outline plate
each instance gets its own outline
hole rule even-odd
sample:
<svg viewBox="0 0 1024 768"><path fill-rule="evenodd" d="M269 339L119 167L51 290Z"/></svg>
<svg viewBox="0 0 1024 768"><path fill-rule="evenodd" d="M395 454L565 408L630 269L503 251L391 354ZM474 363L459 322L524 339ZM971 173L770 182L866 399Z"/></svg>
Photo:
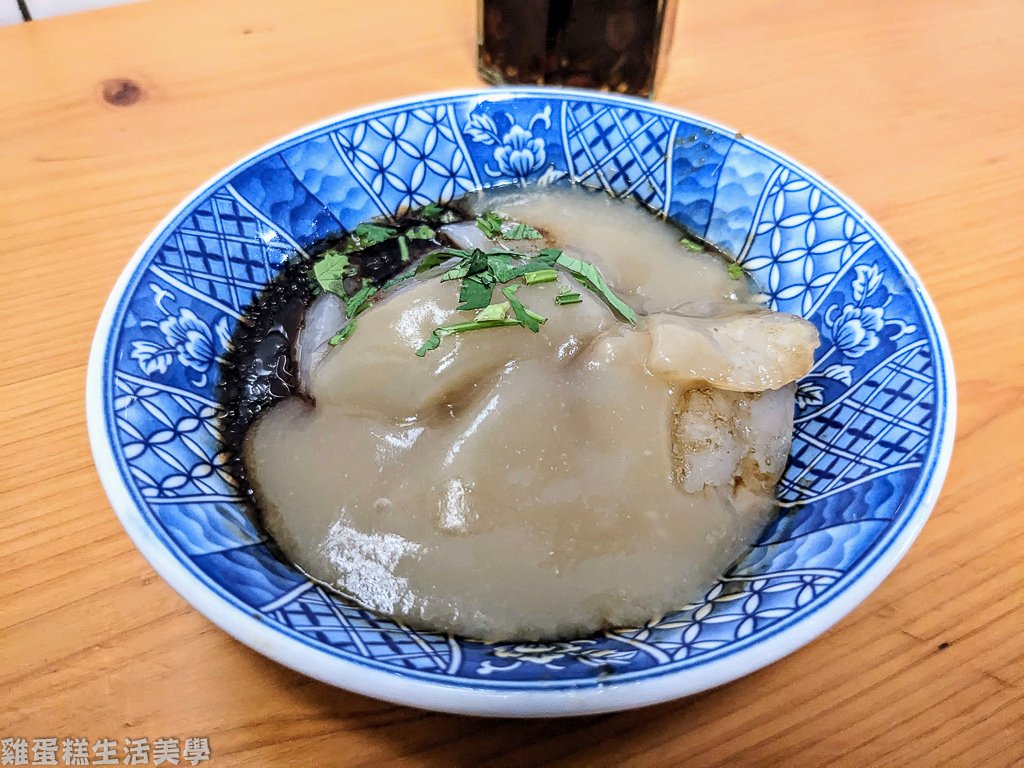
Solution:
<svg viewBox="0 0 1024 768"><path fill-rule="evenodd" d="M742 676L788 654L833 625L876 588L909 548L935 503L950 458L955 414L954 381L948 345L935 310L905 256L862 211L814 173L751 138L695 116L629 97L547 88L508 88L430 95L371 107L313 125L262 149L205 183L166 218L139 249L114 287L95 334L87 380L88 424L96 465L113 507L134 543L162 577L198 610L227 632L268 657L322 681L389 701L448 712L519 717L587 714L626 709L691 694ZM368 219L498 185L545 183L566 179L636 199L735 256L758 282L774 308L808 317L823 335L813 370L799 383L792 455L778 491L783 510L748 555L694 603L640 627L620 628L570 642L489 644L415 630L361 609L322 589L276 557L229 471L219 440L216 383L220 358L246 306L291 255L324 236L339 234Z"/></svg>

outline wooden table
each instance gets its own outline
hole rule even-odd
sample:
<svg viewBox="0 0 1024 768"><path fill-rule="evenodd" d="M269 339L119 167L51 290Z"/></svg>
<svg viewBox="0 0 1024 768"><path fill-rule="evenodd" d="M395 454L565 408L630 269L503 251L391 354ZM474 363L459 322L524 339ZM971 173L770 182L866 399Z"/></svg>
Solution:
<svg viewBox="0 0 1024 768"><path fill-rule="evenodd" d="M945 489L929 524L903 563L874 595L824 637L769 668L702 696L635 712L570 721L478 721L396 707L327 687L268 661L215 628L158 579L121 530L98 483L86 439L83 388L87 350L98 315L115 278L146 233L190 190L230 161L305 123L373 101L478 83L474 70L474 3L466 0L376 2L155 0L146 3L0 29L0 336L4 342L0 385L0 737L208 737L215 766L533 765L554 759L580 765L797 766L1004 766L1024 764L1024 526L1021 436L1024 432L1024 269L1024 53L1024 6L1015 0L865 0L841 3L744 0L681 3L676 41L659 98L740 128L814 167L865 207L907 252L938 305L952 343L959 382L959 438Z"/></svg>

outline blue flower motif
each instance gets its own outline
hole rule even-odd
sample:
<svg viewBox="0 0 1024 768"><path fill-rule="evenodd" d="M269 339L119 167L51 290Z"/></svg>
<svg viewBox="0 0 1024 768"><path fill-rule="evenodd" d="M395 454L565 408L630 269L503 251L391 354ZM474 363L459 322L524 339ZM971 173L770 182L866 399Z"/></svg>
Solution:
<svg viewBox="0 0 1024 768"><path fill-rule="evenodd" d="M173 350L165 348L158 344L148 341L132 341L131 346L130 358L137 362L141 371L148 376L158 373L162 374L167 372L174 359L174 354Z"/></svg>
<svg viewBox="0 0 1024 768"><path fill-rule="evenodd" d="M498 169L502 175L511 176L522 179L539 170L543 167L546 159L545 146L543 139L533 137L532 132L514 124L502 139L502 145L494 150L493 156L498 165Z"/></svg>
<svg viewBox="0 0 1024 768"><path fill-rule="evenodd" d="M476 669L476 673L483 676L514 671L524 664L541 666L551 670L560 670L566 668L557 662L578 662L591 667L605 667L610 665L627 664L638 652L632 648L620 649L593 647L598 643L594 640L584 639L570 642L526 643L494 647L491 654L496 658L510 660L510 663L504 664L485 659Z"/></svg>
<svg viewBox="0 0 1024 768"><path fill-rule="evenodd" d="M465 131L475 142L487 145L491 145L499 143L498 129L493 119L488 115L481 113L476 113L471 116L466 125Z"/></svg>
<svg viewBox="0 0 1024 768"><path fill-rule="evenodd" d="M210 327L191 310L183 307L177 315L169 315L159 323L159 328L164 335L167 344L176 350L178 361L184 366L192 368L201 373L206 371L219 358ZM227 347L229 336L226 326L226 318L221 318L216 327L222 347Z"/></svg>
<svg viewBox="0 0 1024 768"><path fill-rule="evenodd" d="M160 321L146 320L140 323L141 328L157 328L163 336L163 344L148 340L132 341L130 356L147 376L167 373L176 359L181 366L192 369L202 375L194 383L198 386L205 385L207 372L213 364L221 361L221 351L230 349L230 334L228 318L223 315L212 327L192 310L186 307L176 312L164 305L175 301L174 294L152 283L149 287L154 292L154 304L165 317Z"/></svg>
<svg viewBox="0 0 1024 768"><path fill-rule="evenodd" d="M536 643L526 643L494 648L493 656L528 662L541 665L548 665L555 661L577 654L581 651L580 644L593 644L593 641L585 640L576 644L568 642Z"/></svg>
<svg viewBox="0 0 1024 768"><path fill-rule="evenodd" d="M799 409L805 410L813 406L818 406L824 404L824 390L822 386L810 382L802 381L798 386L796 393L796 404Z"/></svg>
<svg viewBox="0 0 1024 768"><path fill-rule="evenodd" d="M484 169L490 177L511 177L523 183L531 174L543 169L547 159L545 140L534 134L534 126L539 123L551 128L551 107L549 105L532 117L526 127L520 126L509 113L501 113L508 125L508 129L502 136L495 121L491 116L481 113L471 115L465 127L465 132L474 142L495 147L491 155L498 169L485 164Z"/></svg>
<svg viewBox="0 0 1024 768"><path fill-rule="evenodd" d="M833 332L833 344L850 358L859 358L879 345L879 334L885 323L883 309L879 307L861 307L849 304L844 306L838 316L826 317L826 321Z"/></svg>

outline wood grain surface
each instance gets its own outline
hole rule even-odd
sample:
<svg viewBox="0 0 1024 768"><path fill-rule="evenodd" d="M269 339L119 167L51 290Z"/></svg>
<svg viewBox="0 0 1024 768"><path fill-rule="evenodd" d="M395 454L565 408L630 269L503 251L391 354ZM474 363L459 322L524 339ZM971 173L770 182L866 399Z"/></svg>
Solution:
<svg viewBox="0 0 1024 768"><path fill-rule="evenodd" d="M652 765L723 766L1005 766L1024 764L1024 347L1024 75L1024 6L1017 0L682 1L674 45L658 98L741 129L813 167L867 209L906 251L938 306L952 344L960 389L957 443L945 488L929 523L901 565L865 603L819 640L766 669L699 697L629 713L563 721L485 721L428 713L384 704L314 682L268 661L215 628L158 579L121 530L98 483L86 439L83 388L88 347L103 301L135 248L171 207L212 173L271 139L314 120L380 99L477 84L474 65L475 4L469 0L346 2L328 0L155 1L0 29L0 588L0 737L209 737L215 766Z"/></svg>

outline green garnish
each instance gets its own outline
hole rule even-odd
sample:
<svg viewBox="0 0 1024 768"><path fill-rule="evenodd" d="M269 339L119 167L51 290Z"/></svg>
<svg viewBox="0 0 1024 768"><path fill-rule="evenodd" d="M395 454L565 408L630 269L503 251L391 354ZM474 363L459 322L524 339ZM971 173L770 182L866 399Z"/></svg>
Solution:
<svg viewBox="0 0 1024 768"><path fill-rule="evenodd" d="M734 280L740 280L744 274L744 269L739 263L733 262L727 266L727 272L729 277Z"/></svg>
<svg viewBox="0 0 1024 768"><path fill-rule="evenodd" d="M487 256L477 248L465 261L463 265L447 272L442 279L462 279L459 296L460 305L456 309L463 310L482 309L491 303L492 290L496 281L493 275L489 272Z"/></svg>
<svg viewBox="0 0 1024 768"><path fill-rule="evenodd" d="M560 253L555 262L570 272L587 288L599 294L619 315L633 326L637 325L637 316L634 310L617 296L612 291L597 268L591 264Z"/></svg>
<svg viewBox="0 0 1024 768"><path fill-rule="evenodd" d="M476 314L475 321L482 321L505 320L510 309L510 302L506 301L489 305Z"/></svg>
<svg viewBox="0 0 1024 768"><path fill-rule="evenodd" d="M362 287L354 294L350 297L346 303L346 314L349 319L353 318L367 308L368 308L370 299L378 292L378 288L374 287L372 283L369 279L364 278Z"/></svg>
<svg viewBox="0 0 1024 768"><path fill-rule="evenodd" d="M445 336L471 331L500 327L519 326L520 322L516 319L500 319L498 320L479 320L442 326L435 329L423 344L416 351L416 355L420 357L425 356L426 352L437 348L440 344L441 339Z"/></svg>
<svg viewBox="0 0 1024 768"><path fill-rule="evenodd" d="M687 237L680 238L680 243L689 250L696 252L704 251L704 246L697 242Z"/></svg>
<svg viewBox="0 0 1024 768"><path fill-rule="evenodd" d="M582 303L582 298L580 294L571 290L568 286L563 286L554 299L556 305L567 305L579 303Z"/></svg>
<svg viewBox="0 0 1024 768"><path fill-rule="evenodd" d="M536 229L531 226L521 223L517 223L502 233L501 237L506 240L532 240L541 239L541 233Z"/></svg>
<svg viewBox="0 0 1024 768"><path fill-rule="evenodd" d="M445 249L428 254L422 259L410 276L420 274L436 267L455 257L464 259L470 256L470 252L456 249Z"/></svg>
<svg viewBox="0 0 1024 768"><path fill-rule="evenodd" d="M381 243L393 237L397 234L397 230L393 227L380 225L369 223L363 223L358 225L352 234L352 239L359 250Z"/></svg>
<svg viewBox="0 0 1024 768"><path fill-rule="evenodd" d="M553 269L540 269L524 274L523 278L526 285L531 285L549 282L553 282L557 280L557 271Z"/></svg>
<svg viewBox="0 0 1024 768"><path fill-rule="evenodd" d="M493 277L486 273L481 273L463 279L460 290L458 310L471 310L484 308L491 303L492 291L495 283Z"/></svg>
<svg viewBox="0 0 1024 768"><path fill-rule="evenodd" d="M430 203L419 210L419 216L427 220L437 220L446 210L436 203Z"/></svg>
<svg viewBox="0 0 1024 768"><path fill-rule="evenodd" d="M487 238L494 239L500 237L502 234L501 226L502 220L500 216L492 211L489 211L476 218L476 226Z"/></svg>
<svg viewBox="0 0 1024 768"><path fill-rule="evenodd" d="M321 290L346 298L343 285L344 278L352 273L352 268L347 254L332 248L324 253L319 261L314 265L313 270L314 277Z"/></svg>
<svg viewBox="0 0 1024 768"><path fill-rule="evenodd" d="M357 328L354 318L369 307L377 295L401 283L452 261L456 262L440 275L441 282L459 280L459 311L477 311L474 320L437 327L415 353L421 357L438 346L444 336L488 328L520 326L537 333L547 318L527 308L517 296L519 285L505 285L519 278L528 286L557 281L559 267L573 275L587 289L597 294L626 321L635 326L637 318L636 312L610 289L597 267L554 248L545 248L533 254L496 248L492 250L443 248L431 253L377 287L371 280L364 278L359 289L349 297L344 290L344 281L357 273L349 259L352 253L395 238L403 264L412 261L410 241L431 239L437 235L431 226L421 224L401 232L395 227L373 224L359 224L341 245L324 253L313 267L316 288L336 294L345 301L345 312L349 322L329 340L333 347L349 337ZM522 223L507 225L507 232L502 233L503 219L495 212L487 212L476 219L476 225L487 237L508 240L540 239L539 230ZM554 299L556 306L582 303L581 294L563 285ZM419 216L432 221L456 214L437 205L423 207ZM493 289L502 285L503 302L492 303Z"/></svg>
<svg viewBox="0 0 1024 768"><path fill-rule="evenodd" d="M541 323L546 322L546 318L529 311L525 307L516 296L518 288L517 284L505 287L502 291L503 295L507 298L512 310L520 324L535 333L539 332Z"/></svg>
<svg viewBox="0 0 1024 768"><path fill-rule="evenodd" d="M328 343L331 346L336 346L346 339L356 330L357 323L356 319L349 322L330 339Z"/></svg>
<svg viewBox="0 0 1024 768"><path fill-rule="evenodd" d="M419 210L418 214L413 214L417 217L435 224L447 224L457 221L459 217L453 212L436 203L430 203Z"/></svg>
<svg viewBox="0 0 1024 768"><path fill-rule="evenodd" d="M492 252L486 255L487 263L487 268L498 283L503 283L508 282L514 279L518 276L518 267L515 263L518 257L514 254L501 252Z"/></svg>
<svg viewBox="0 0 1024 768"><path fill-rule="evenodd" d="M404 236L411 240L429 240L435 236L435 230L427 225L419 225L409 229L404 232Z"/></svg>

